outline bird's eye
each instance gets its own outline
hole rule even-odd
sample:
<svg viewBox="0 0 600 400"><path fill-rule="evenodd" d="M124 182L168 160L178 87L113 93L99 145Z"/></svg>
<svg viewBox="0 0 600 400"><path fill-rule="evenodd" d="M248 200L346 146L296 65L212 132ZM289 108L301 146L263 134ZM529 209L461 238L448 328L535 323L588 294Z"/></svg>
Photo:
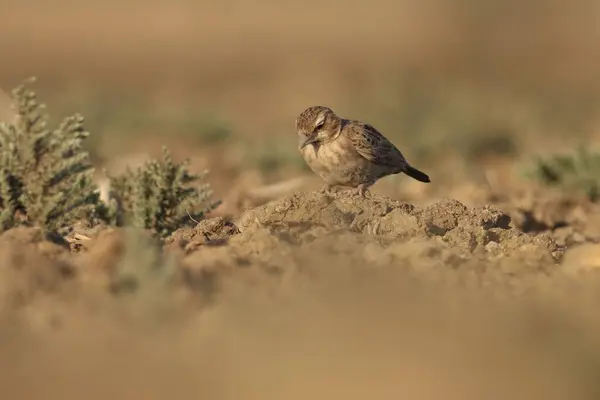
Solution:
<svg viewBox="0 0 600 400"><path fill-rule="evenodd" d="M324 125L324 121L320 121L320 122L316 124L315 129L316 130L320 130Z"/></svg>

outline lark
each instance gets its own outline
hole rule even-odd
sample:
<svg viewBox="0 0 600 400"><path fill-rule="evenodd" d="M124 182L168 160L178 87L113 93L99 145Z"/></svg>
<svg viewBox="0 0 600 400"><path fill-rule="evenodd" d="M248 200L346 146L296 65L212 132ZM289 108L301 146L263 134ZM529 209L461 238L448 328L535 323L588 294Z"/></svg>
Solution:
<svg viewBox="0 0 600 400"><path fill-rule="evenodd" d="M343 186L357 189L358 194L364 197L372 185L381 178L390 175L403 173L421 182L429 183L430 179L428 175L410 165L400 151L387 138L371 125L356 120L344 119L335 114L330 108L323 106L314 106L308 108L299 115L296 120L296 130L299 137L299 150L308 166L327 183L320 191L329 192L333 187Z"/></svg>

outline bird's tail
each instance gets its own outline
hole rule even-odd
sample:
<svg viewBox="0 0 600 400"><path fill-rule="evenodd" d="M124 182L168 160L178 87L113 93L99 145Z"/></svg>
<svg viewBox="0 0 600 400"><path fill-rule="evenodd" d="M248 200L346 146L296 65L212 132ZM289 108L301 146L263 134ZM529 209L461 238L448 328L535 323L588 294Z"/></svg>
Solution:
<svg viewBox="0 0 600 400"><path fill-rule="evenodd" d="M428 175L413 167L409 165L408 164L403 172L409 176L421 182L427 183L431 182L429 177Z"/></svg>

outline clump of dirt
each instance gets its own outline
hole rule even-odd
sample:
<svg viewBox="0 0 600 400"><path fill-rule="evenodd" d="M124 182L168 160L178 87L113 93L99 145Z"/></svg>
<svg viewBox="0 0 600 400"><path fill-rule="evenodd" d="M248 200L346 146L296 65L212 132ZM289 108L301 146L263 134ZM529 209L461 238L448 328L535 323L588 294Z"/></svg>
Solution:
<svg viewBox="0 0 600 400"><path fill-rule="evenodd" d="M454 279L457 271L471 278L474 285L481 285L487 280L501 280L500 275L509 275L511 281L515 277L553 273L564 251L548 234L530 235L510 226L511 220L507 214L487 206L470 208L455 200L446 199L423 208L376 195L365 198L343 192L328 194L314 192L296 194L247 211L234 221L227 221L221 218L205 221L193 230L186 229L176 232L169 240L170 244L179 243L187 251L181 262L189 280L197 284L204 280L214 287L220 276L240 275L257 279L258 275L280 282L297 275L317 275L340 268L344 269L377 270L383 268L403 268L412 273L430 275L436 279ZM217 243L205 238L218 237ZM189 251L192 242L194 251Z"/></svg>
<svg viewBox="0 0 600 400"><path fill-rule="evenodd" d="M203 245L215 245L224 244L229 237L240 232L235 224L225 217L217 217L210 219L202 220L193 228L184 228L180 229L165 239L165 244L167 248L180 248L187 252L191 252Z"/></svg>
<svg viewBox="0 0 600 400"><path fill-rule="evenodd" d="M561 246L570 246L589 242L600 243L600 205L584 196L548 188L534 188L510 194L494 205L511 216L512 220L512 226L524 232L534 234L545 233L549 235Z"/></svg>
<svg viewBox="0 0 600 400"><path fill-rule="evenodd" d="M306 236L306 232L317 231L326 232L340 230L346 230L388 240L399 241L417 238L428 239L439 239L466 254L485 250L493 254L507 253L527 245L546 250L556 258L560 257L561 249L546 235L528 235L519 230L510 227L511 217L507 214L488 206L469 208L456 200L446 199L423 208L376 195L365 198L344 193L326 195L315 192L298 194L245 212L237 219L236 224L241 232L253 227L267 227L294 236L299 243L299 232Z"/></svg>

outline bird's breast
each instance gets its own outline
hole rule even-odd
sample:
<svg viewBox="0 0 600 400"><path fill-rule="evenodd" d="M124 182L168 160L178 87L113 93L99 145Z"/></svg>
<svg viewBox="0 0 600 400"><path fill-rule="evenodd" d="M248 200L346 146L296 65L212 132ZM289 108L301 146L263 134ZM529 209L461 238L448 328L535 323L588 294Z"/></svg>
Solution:
<svg viewBox="0 0 600 400"><path fill-rule="evenodd" d="M354 150L342 145L336 141L328 143L307 146L302 150L302 154L308 164L312 167L328 169L335 166L351 161L351 151Z"/></svg>
<svg viewBox="0 0 600 400"><path fill-rule="evenodd" d="M347 143L343 140L336 140L331 142L317 145L306 146L301 152L308 166L324 180L332 184L355 186L359 184L365 169L367 160L361 157L350 143Z"/></svg>

